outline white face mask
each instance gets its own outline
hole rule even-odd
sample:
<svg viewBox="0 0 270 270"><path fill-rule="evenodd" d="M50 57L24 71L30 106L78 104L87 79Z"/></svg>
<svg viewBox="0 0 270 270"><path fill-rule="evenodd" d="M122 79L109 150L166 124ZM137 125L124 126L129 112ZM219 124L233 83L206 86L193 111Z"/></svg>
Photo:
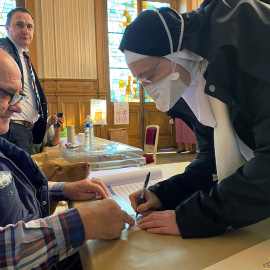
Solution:
<svg viewBox="0 0 270 270"><path fill-rule="evenodd" d="M144 89L149 96L153 99L156 104L157 109L158 109L163 112L165 112L171 109L179 99L187 88L187 86L180 80L178 71L170 74L161 80L157 82L144 87Z"/></svg>
<svg viewBox="0 0 270 270"><path fill-rule="evenodd" d="M157 109L163 112L170 110L180 98L184 92L188 88L182 81L178 72L174 72L177 64L172 62L172 73L167 76L161 80L144 87L145 92L153 99L156 104ZM169 29L162 15L155 9L153 10L156 11L164 25L165 29L167 33L170 44L171 54L173 53L173 45ZM183 36L184 28L184 23L183 19L181 15L179 15L182 23L181 28L181 32L178 45L177 52L180 51Z"/></svg>

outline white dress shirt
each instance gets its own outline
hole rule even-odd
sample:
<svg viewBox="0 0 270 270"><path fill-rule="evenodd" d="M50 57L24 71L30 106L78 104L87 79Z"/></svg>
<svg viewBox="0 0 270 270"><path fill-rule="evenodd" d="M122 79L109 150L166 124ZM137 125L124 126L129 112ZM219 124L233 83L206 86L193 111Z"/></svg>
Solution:
<svg viewBox="0 0 270 270"><path fill-rule="evenodd" d="M40 116L37 110L37 105L36 96L34 90L31 76L30 71L28 67L26 58L24 57L23 53L25 50L12 40L11 40L16 48L20 57L21 62L22 64L24 80L24 86L23 93L29 97L22 105L22 113L13 113L11 120L20 120L27 121L33 123L34 123L38 120Z"/></svg>

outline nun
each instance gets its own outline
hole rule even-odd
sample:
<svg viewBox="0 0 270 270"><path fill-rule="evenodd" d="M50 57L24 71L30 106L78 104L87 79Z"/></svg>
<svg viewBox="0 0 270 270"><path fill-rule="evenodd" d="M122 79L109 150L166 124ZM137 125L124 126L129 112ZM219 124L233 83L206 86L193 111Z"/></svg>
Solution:
<svg viewBox="0 0 270 270"><path fill-rule="evenodd" d="M196 159L183 174L177 175L148 188L145 194L145 202L137 208L141 190L130 195L131 204L134 209L139 211L144 217L137 225L151 233L180 235L184 238L199 237L210 237L224 233L229 227L236 229L256 223L270 217L270 197L268 193L270 188L270 110L268 105L270 98L270 35L265 34L270 32L270 7L268 1L246 0L206 0L201 4L200 8L189 13L180 14L169 8L143 11L125 30L119 49L124 53L128 67L155 103L157 108L163 112L181 111L181 105L186 104L203 127L214 128L214 135L210 144L214 144L214 154L204 155ZM217 181L212 181L215 168L217 169Z"/></svg>

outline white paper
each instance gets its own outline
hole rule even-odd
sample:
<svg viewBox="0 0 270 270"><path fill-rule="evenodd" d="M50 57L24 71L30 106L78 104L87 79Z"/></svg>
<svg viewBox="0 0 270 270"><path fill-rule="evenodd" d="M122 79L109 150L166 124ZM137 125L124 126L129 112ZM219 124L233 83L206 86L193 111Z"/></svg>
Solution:
<svg viewBox="0 0 270 270"><path fill-rule="evenodd" d="M205 270L228 270L233 269L256 270L262 270L269 269L270 267L270 240L267 240L263 242L247 249L232 256L213 265L204 269Z"/></svg>
<svg viewBox="0 0 270 270"><path fill-rule="evenodd" d="M114 125L116 125L129 124L129 103L127 102L115 102L114 105Z"/></svg>
<svg viewBox="0 0 270 270"><path fill-rule="evenodd" d="M127 227L127 229L135 230L139 230L137 223L142 217L140 214L136 219L136 214L130 204L129 195L134 192L143 188L143 184L147 175L150 171L150 178L148 186L150 186L162 180L162 173L161 169L157 166L153 166L145 168L137 167L133 167L118 169L99 171L91 171L88 177L90 179L94 178L98 178L102 180L108 188L109 192L109 197L115 201L116 201L119 206L131 216L133 217L136 223L135 226L130 227L132 228Z"/></svg>
<svg viewBox="0 0 270 270"><path fill-rule="evenodd" d="M126 211L130 216L132 216L135 221L135 225L131 227L128 226L127 229L135 230L139 230L141 229L137 226L137 222L143 217L139 214L137 218L135 212L131 206L129 198L129 194L133 193L134 192L143 188L144 180L143 181L135 183L128 184L116 186L108 186L109 193L109 197L115 201L116 201L119 206L120 206L122 210ZM150 180L148 186L149 186L153 185L163 179L157 179L155 180Z"/></svg>
<svg viewBox="0 0 270 270"><path fill-rule="evenodd" d="M161 169L157 166L153 166L153 167L144 168L138 167L133 167L118 169L99 171L91 171L89 176L87 177L90 179L94 178L98 178L102 180L105 184L106 186L110 185L111 186L115 186L123 184L134 183L142 181L144 181L146 176L149 171L150 173L150 180L162 179L162 173Z"/></svg>

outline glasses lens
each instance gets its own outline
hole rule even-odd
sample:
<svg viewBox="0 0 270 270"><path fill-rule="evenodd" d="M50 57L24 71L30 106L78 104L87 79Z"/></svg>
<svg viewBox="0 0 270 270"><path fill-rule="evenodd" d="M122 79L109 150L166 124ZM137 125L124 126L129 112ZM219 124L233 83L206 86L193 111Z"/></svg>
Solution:
<svg viewBox="0 0 270 270"><path fill-rule="evenodd" d="M11 99L9 103L12 107L13 106L19 102L20 100L22 105L28 98L28 96L22 95L17 95L15 94Z"/></svg>
<svg viewBox="0 0 270 270"><path fill-rule="evenodd" d="M20 95L13 95L13 96L10 101L9 104L12 106L16 104L20 99Z"/></svg>
<svg viewBox="0 0 270 270"><path fill-rule="evenodd" d="M25 95L23 96L21 96L21 104L23 104L29 97Z"/></svg>

